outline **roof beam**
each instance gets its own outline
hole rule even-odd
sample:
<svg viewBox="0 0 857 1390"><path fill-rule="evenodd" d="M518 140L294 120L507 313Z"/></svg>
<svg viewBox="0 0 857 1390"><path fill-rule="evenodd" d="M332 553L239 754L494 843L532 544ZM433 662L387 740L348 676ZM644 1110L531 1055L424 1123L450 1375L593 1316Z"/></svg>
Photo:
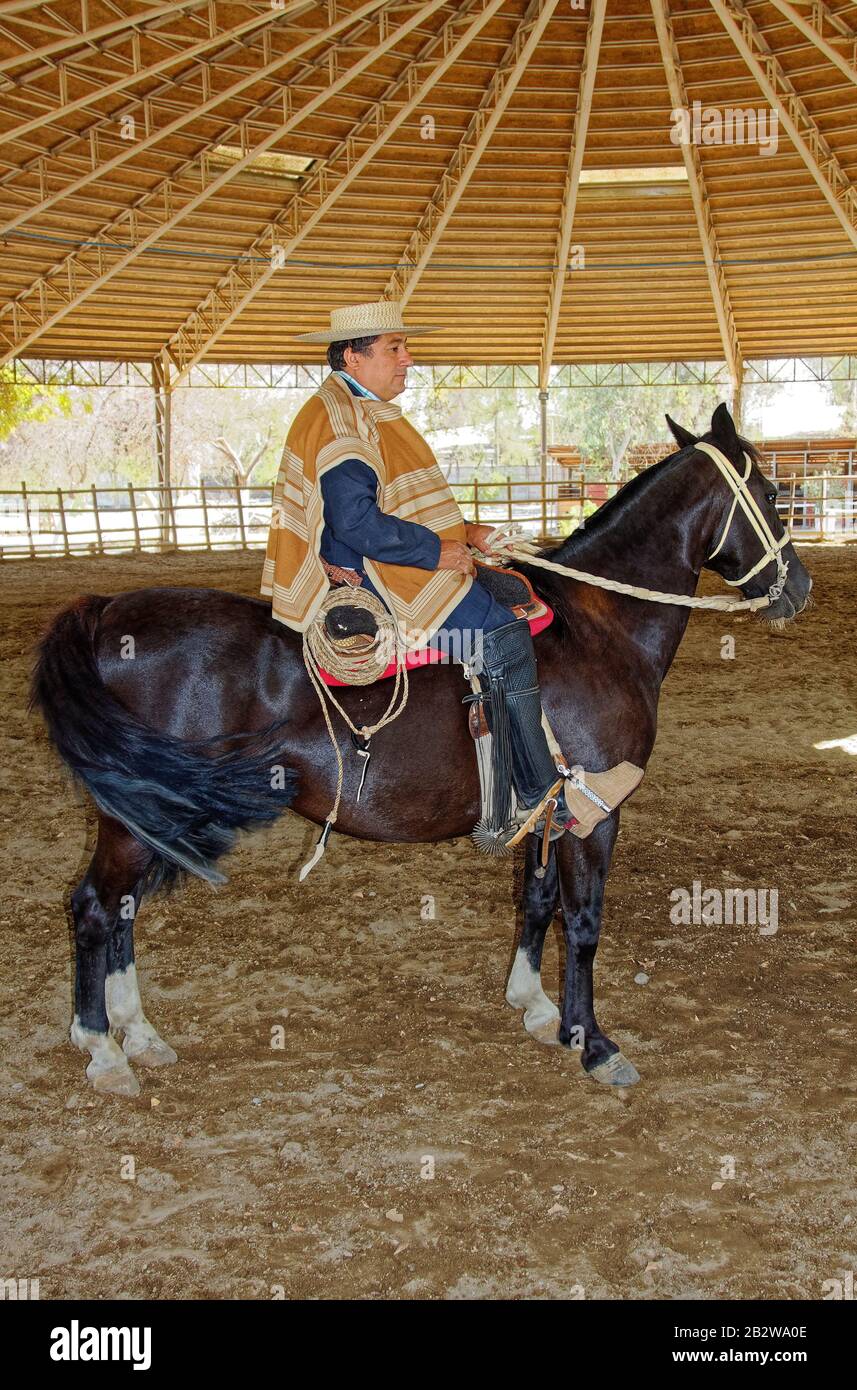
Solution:
<svg viewBox="0 0 857 1390"><path fill-rule="evenodd" d="M743 356L736 329L735 320L704 178L698 146L690 141L680 146L683 157L720 335L733 384L740 383L743 367ZM650 0L668 85L672 109L689 109L689 105L668 0Z"/></svg>
<svg viewBox="0 0 857 1390"><path fill-rule="evenodd" d="M91 28L87 25L87 9L86 0L81 0L81 30L70 29L67 36L35 49L28 49L19 54L8 57L0 61L0 72L43 58L73 47L94 43L99 39L121 30L144 27L157 18L182 11L198 9L208 5L209 0L178 0L153 6L150 10L132 15L127 15ZM3 18L11 17L8 6L4 6Z"/></svg>
<svg viewBox="0 0 857 1390"><path fill-rule="evenodd" d="M857 191L835 155L741 0L709 0L772 109L777 111L781 123L852 244L857 248Z"/></svg>
<svg viewBox="0 0 857 1390"><path fill-rule="evenodd" d="M238 38L266 25L274 25L296 12L314 7L314 0L294 0L291 4L260 14L256 14L229 29L217 30L186 48L180 48L147 67L136 67L111 83L95 87L90 93L57 107L51 106L38 115L2 133L3 142L19 141L34 130L61 120L74 113L138 83L152 79L175 65L188 62L211 48ZM146 100L152 100L152 93L146 93ZM118 116L111 115L110 120L115 123Z"/></svg>
<svg viewBox="0 0 857 1390"><path fill-rule="evenodd" d="M418 109L422 102L502 6L505 0L473 0L458 4L454 13L369 111L363 121L340 147L340 158L328 160L267 229L271 239L263 264L259 254L264 238L257 239L253 249L232 268L168 342L167 349L179 369L174 385L185 377L281 267L403 123ZM358 141L366 138L373 127L377 136L358 154ZM407 99L393 115L388 108L397 101L403 88ZM345 169L334 183L333 164L344 159ZM418 86L420 68L431 68L424 82ZM277 232L285 232L285 244L276 244ZM476 18L467 23L472 10L477 11ZM456 40L456 32L467 26ZM439 58L431 57L439 49Z"/></svg>
<svg viewBox="0 0 857 1390"><path fill-rule="evenodd" d="M380 38L359 60L245 153L241 159L203 186L178 209L165 216L139 204L132 212L126 231L136 244L111 264L107 261L116 254L113 248L100 246L88 252L77 252L67 258L61 267L41 278L0 311L12 317L11 331L0 334L6 341L0 365L28 347L119 273L164 235L298 125L437 10L443 7L449 0L430 0L415 11L409 4L410 17L390 32L382 0L371 0L361 9L341 18L308 39L282 61L292 60L304 50L315 47L353 21L354 17L374 10ZM288 85L282 90L285 101L291 100ZM504 0L493 0L492 13ZM114 228L122 223L122 217L114 222ZM323 165L320 173L323 179L326 172Z"/></svg>
<svg viewBox="0 0 857 1390"><path fill-rule="evenodd" d="M606 8L606 0L592 0L579 82L578 96L571 138L552 275L540 357L539 376L541 390L546 390L555 345L564 288L580 178L590 116Z"/></svg>
<svg viewBox="0 0 857 1390"><path fill-rule="evenodd" d="M36 321L33 315L41 312L59 286L60 298L64 292L64 287L86 282L93 273L89 263L96 255L95 250L72 251L43 276L39 277L13 299L0 305L0 321L6 313L13 316L14 333ZM172 202L174 184L190 171L195 169L197 182L200 158L215 144L226 143L241 136L241 124L234 124L216 134L202 152L198 151L152 188L138 197L98 230L90 240L94 243L120 241L132 231L135 217L146 208L168 208ZM298 86L314 77L320 66L336 62L337 54L333 46L302 65L291 80ZM374 25L371 13L350 29L344 42L351 45L362 39ZM282 100L282 92L276 91L254 108L248 118L252 120ZM103 263L99 252L95 268L100 269ZM156 91L167 90L171 83L162 84ZM30 301L39 305L34 311L30 310ZM0 352L4 335L0 329ZM121 111L116 114L116 120L125 112ZM86 137L89 128L81 133ZM7 332L6 341L11 341Z"/></svg>
<svg viewBox="0 0 857 1390"><path fill-rule="evenodd" d="M823 30L824 20L827 19L839 32L839 43L844 38L852 43L854 56L857 56L857 36L844 21L837 19L822 0L814 0L810 10L809 18L804 17L789 0L769 0L773 5L850 80L857 85L857 68L842 55L824 35Z"/></svg>
<svg viewBox="0 0 857 1390"><path fill-rule="evenodd" d="M483 153L508 105L560 0L532 0L529 5L487 88L432 197L424 210L400 260L406 263L392 272L382 297L399 299L405 306L413 293L445 228L479 163Z"/></svg>
<svg viewBox="0 0 857 1390"><path fill-rule="evenodd" d="M99 116L76 132L68 133L61 139L0 176L0 188L19 176L37 169L43 178L47 159L60 158L77 145L85 146L91 159L94 145L97 153L98 132L109 128L112 133L124 117L139 115L141 103L139 98L131 98L114 112ZM130 207L135 208L157 199L169 200L171 184L198 163L202 153L198 150L165 178L131 202ZM190 73L181 72L163 80L145 96L153 112L159 102L189 80ZM253 122L282 100L280 91L276 91L254 106L246 119ZM223 62L248 44L245 37L229 40L212 61ZM227 143L235 136L240 135L240 124L234 124L213 138L202 148L205 153L219 143ZM208 70L210 59L198 62L200 88L204 92L209 90L210 76ZM129 209L122 206L120 213L95 236L107 235L127 217ZM285 6L266 18L274 25L292 18L293 10ZM348 42L355 41L368 25L366 20L348 35ZM316 0L293 0L307 7L313 7ZM324 54L322 59L314 60L303 69L311 73L313 64L328 57ZM0 306L1 318L6 306Z"/></svg>
<svg viewBox="0 0 857 1390"><path fill-rule="evenodd" d="M21 210L0 228L0 237L51 208L64 199L77 193L94 181L105 176L227 101L293 62L316 46L327 41L365 16L385 7L387 0L368 0L357 10L341 15L324 29L310 35L287 53L278 55L253 72L246 74L230 86L212 95L198 105L185 111L165 126L148 131L142 138L131 141L118 141L121 147L117 153L102 163L94 165L83 175ZM290 0L289 11L304 8L304 0ZM145 101L138 102L141 112L145 117Z"/></svg>

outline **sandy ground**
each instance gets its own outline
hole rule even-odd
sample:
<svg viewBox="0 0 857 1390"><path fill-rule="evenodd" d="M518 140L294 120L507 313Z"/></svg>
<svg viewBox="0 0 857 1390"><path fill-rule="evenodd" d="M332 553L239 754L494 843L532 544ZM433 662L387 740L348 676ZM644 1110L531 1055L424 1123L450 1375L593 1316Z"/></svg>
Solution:
<svg viewBox="0 0 857 1390"><path fill-rule="evenodd" d="M200 584L256 593L258 555L3 563L2 571L3 905L0 915L3 1080L0 1277L39 1278L42 1298L354 1298L822 1298L822 1283L857 1268L857 1215L854 1198L854 787L857 716L854 606L857 548L803 551L815 580L815 608L782 634L720 615L695 615L664 691L658 743L644 784L625 813L609 885L597 975L601 1021L643 1073L633 1093L609 1092L583 1076L577 1055L531 1041L502 996L515 938L514 865L481 858L465 840L434 847L369 846L335 835L325 860L303 887L295 879L316 832L292 814L232 857L229 885L150 901L138 917L138 957L147 1012L181 1056L177 1067L139 1073L144 1089L135 1101L95 1095L84 1078L85 1058L68 1044L73 965L64 901L83 869L93 828L24 702L31 645L42 621L71 595L161 584ZM779 891L779 931L766 937L754 926L672 925L670 890L765 887ZM555 927L546 946L545 987L558 993L562 937ZM720 655L725 634L735 635L735 660ZM420 916L426 894L435 898L435 920ZM851 749L816 744L852 738ZM285 1047L270 1046L280 1024Z"/></svg>

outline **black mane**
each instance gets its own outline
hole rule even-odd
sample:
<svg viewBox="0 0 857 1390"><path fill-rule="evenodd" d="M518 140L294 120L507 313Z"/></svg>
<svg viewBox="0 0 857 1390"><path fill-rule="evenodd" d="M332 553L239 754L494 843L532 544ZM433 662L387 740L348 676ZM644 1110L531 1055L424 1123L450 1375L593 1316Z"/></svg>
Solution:
<svg viewBox="0 0 857 1390"><path fill-rule="evenodd" d="M631 478L610 498L568 536L559 547L545 547L539 553L540 557L573 567L584 568L584 553L593 536L599 536L608 528L616 524L629 507L645 497L649 489L661 480L665 472L680 461L684 462L697 446L689 444L664 457ZM571 616L567 604L567 581L562 575L516 562L515 566L529 579L536 591L554 611L560 621L568 622ZM757 466L761 464L762 457L758 449L749 441L739 436L739 442ZM703 441L714 443L709 433L698 438Z"/></svg>

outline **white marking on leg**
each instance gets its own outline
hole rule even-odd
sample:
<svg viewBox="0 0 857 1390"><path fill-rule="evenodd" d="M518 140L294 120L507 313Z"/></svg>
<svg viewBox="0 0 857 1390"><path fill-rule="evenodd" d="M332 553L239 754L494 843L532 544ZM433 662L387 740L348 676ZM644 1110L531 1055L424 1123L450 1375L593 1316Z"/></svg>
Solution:
<svg viewBox="0 0 857 1390"><path fill-rule="evenodd" d="M86 1075L97 1089L130 1096L138 1093L140 1088L124 1053L112 1036L91 1031L82 1026L79 1017L75 1015L70 1031L70 1040L82 1051L90 1053L91 1059L86 1069Z"/></svg>
<svg viewBox="0 0 857 1390"><path fill-rule="evenodd" d="M520 948L516 953L505 996L508 1003L515 1007L524 1009L524 1025L527 1031L534 1034L549 1034L560 1017L559 1009L548 997L543 989L539 970L534 969L524 950Z"/></svg>
<svg viewBox="0 0 857 1390"><path fill-rule="evenodd" d="M125 1032L123 1050L127 1057L141 1061L144 1065L166 1065L177 1060L175 1052L161 1038L143 1012L135 964L131 962L124 971L109 973L106 978L106 1006L111 1028Z"/></svg>

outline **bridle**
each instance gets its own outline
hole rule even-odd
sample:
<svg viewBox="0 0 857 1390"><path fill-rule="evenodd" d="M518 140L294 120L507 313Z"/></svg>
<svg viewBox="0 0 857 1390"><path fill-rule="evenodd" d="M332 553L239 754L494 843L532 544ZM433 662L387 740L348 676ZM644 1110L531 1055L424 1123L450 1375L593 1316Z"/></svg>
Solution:
<svg viewBox="0 0 857 1390"><path fill-rule="evenodd" d="M787 579L788 563L782 559L781 550L792 539L788 526L784 526L784 534L778 541L774 536L762 511L749 489L748 483L752 468L752 460L745 450L744 455L746 467L742 476L728 457L712 444L697 440L695 447L710 456L734 493L733 500L719 541L708 557L707 564L720 552L727 538L739 505L764 548L763 557L742 576L736 579L721 578L730 586L741 587L773 561L777 566L777 576L767 595L772 604L781 597Z"/></svg>

